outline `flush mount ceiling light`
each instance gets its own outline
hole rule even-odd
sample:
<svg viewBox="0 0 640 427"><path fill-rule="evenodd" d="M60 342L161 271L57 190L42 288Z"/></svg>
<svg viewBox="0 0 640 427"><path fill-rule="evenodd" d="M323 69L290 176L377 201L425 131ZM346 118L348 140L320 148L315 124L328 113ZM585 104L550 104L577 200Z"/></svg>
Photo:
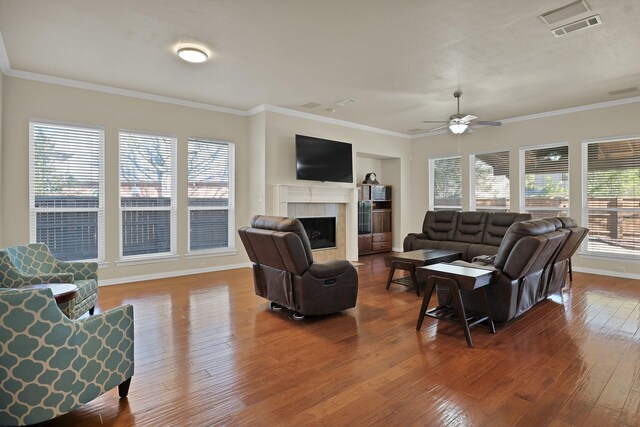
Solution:
<svg viewBox="0 0 640 427"><path fill-rule="evenodd" d="M208 60L209 55L205 49L201 47L193 45L184 45L178 47L176 53L181 59L187 62L194 63L202 63Z"/></svg>

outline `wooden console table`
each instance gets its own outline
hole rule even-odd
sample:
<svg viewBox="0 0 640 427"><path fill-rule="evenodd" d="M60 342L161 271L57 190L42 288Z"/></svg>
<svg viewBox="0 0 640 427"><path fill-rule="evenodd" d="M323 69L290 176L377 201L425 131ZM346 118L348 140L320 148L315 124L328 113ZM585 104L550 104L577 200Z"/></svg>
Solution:
<svg viewBox="0 0 640 427"><path fill-rule="evenodd" d="M485 321L493 334L495 331L495 327L491 317L490 311L484 287L492 282L494 271L490 270L447 264L436 264L418 268L418 276L427 276L426 285L426 290L415 330L420 330L425 316L461 324L463 328L468 347L474 347L469 328ZM481 300L485 309L485 313L467 312L464 307L460 290L469 291L480 290ZM451 304L442 305L430 310L426 310L430 299L436 285L444 286L449 290L451 297Z"/></svg>

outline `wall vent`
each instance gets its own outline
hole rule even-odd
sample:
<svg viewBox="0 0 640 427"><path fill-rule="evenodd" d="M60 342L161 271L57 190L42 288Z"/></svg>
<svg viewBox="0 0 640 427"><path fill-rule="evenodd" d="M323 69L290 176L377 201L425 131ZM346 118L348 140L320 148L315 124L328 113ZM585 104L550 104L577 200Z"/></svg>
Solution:
<svg viewBox="0 0 640 427"><path fill-rule="evenodd" d="M352 98L348 98L337 102L334 104L338 106L343 106L354 103L358 102L357 100Z"/></svg>
<svg viewBox="0 0 640 427"><path fill-rule="evenodd" d="M560 27L552 29L551 31L556 38L561 37L573 32L584 29L592 27L603 23L599 15L595 15L590 17L564 25Z"/></svg>
<svg viewBox="0 0 640 427"><path fill-rule="evenodd" d="M315 108L321 105L321 104L314 102L309 102L307 103L302 105L302 107L306 108L311 109Z"/></svg>
<svg viewBox="0 0 640 427"><path fill-rule="evenodd" d="M409 133L416 133L425 131L425 129L421 128L413 128L415 129L410 129L406 132Z"/></svg>
<svg viewBox="0 0 640 427"><path fill-rule="evenodd" d="M562 21L573 18L583 13L589 12L592 10L586 0L579 0L562 7L552 10L539 16L549 27L553 26Z"/></svg>

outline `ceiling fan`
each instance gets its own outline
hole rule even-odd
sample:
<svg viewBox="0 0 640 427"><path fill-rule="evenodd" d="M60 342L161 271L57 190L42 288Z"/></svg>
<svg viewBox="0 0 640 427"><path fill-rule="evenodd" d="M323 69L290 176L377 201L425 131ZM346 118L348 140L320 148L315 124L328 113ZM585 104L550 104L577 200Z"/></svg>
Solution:
<svg viewBox="0 0 640 427"><path fill-rule="evenodd" d="M447 123L443 125L429 130L430 132L446 128L448 127L453 134L471 133L472 131L471 125L477 125L500 126L502 123L498 121L474 121L478 117L471 115L464 115L460 113L460 98L463 92L457 91L453 94L457 101L457 114L452 115L448 121L423 121L423 123Z"/></svg>

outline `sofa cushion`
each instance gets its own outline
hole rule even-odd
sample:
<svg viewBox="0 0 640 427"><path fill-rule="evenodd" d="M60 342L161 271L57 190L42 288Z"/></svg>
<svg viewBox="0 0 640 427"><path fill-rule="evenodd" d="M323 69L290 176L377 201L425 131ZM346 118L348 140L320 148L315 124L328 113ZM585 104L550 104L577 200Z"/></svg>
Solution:
<svg viewBox="0 0 640 427"><path fill-rule="evenodd" d="M527 236L538 236L546 233L555 232L556 228L554 223L541 220L530 220L526 221L518 222L512 224L506 232L498 251L496 255L495 264L496 267L502 269L513 249L520 239Z"/></svg>
<svg viewBox="0 0 640 427"><path fill-rule="evenodd" d="M468 211L470 212L461 212L458 216L458 220L456 229L453 240L457 242L476 243L481 243L485 228L488 213L482 212Z"/></svg>
<svg viewBox="0 0 640 427"><path fill-rule="evenodd" d="M503 238L507 230L513 223L531 219L532 218L531 214L525 213L503 212L494 212L488 216L486 225L482 240L482 243L489 245L500 246Z"/></svg>
<svg viewBox="0 0 640 427"><path fill-rule="evenodd" d="M410 251L424 249L438 249L438 241L422 239L414 239L411 244L411 248L405 251Z"/></svg>
<svg viewBox="0 0 640 427"><path fill-rule="evenodd" d="M495 255L498 251L498 246L489 245L483 244L470 244L468 249L467 256L468 260L471 261L476 257L483 255Z"/></svg>
<svg viewBox="0 0 640 427"><path fill-rule="evenodd" d="M453 240L459 212L455 211L428 211L423 222L423 233L427 235L430 240L436 240L440 241L445 240Z"/></svg>

